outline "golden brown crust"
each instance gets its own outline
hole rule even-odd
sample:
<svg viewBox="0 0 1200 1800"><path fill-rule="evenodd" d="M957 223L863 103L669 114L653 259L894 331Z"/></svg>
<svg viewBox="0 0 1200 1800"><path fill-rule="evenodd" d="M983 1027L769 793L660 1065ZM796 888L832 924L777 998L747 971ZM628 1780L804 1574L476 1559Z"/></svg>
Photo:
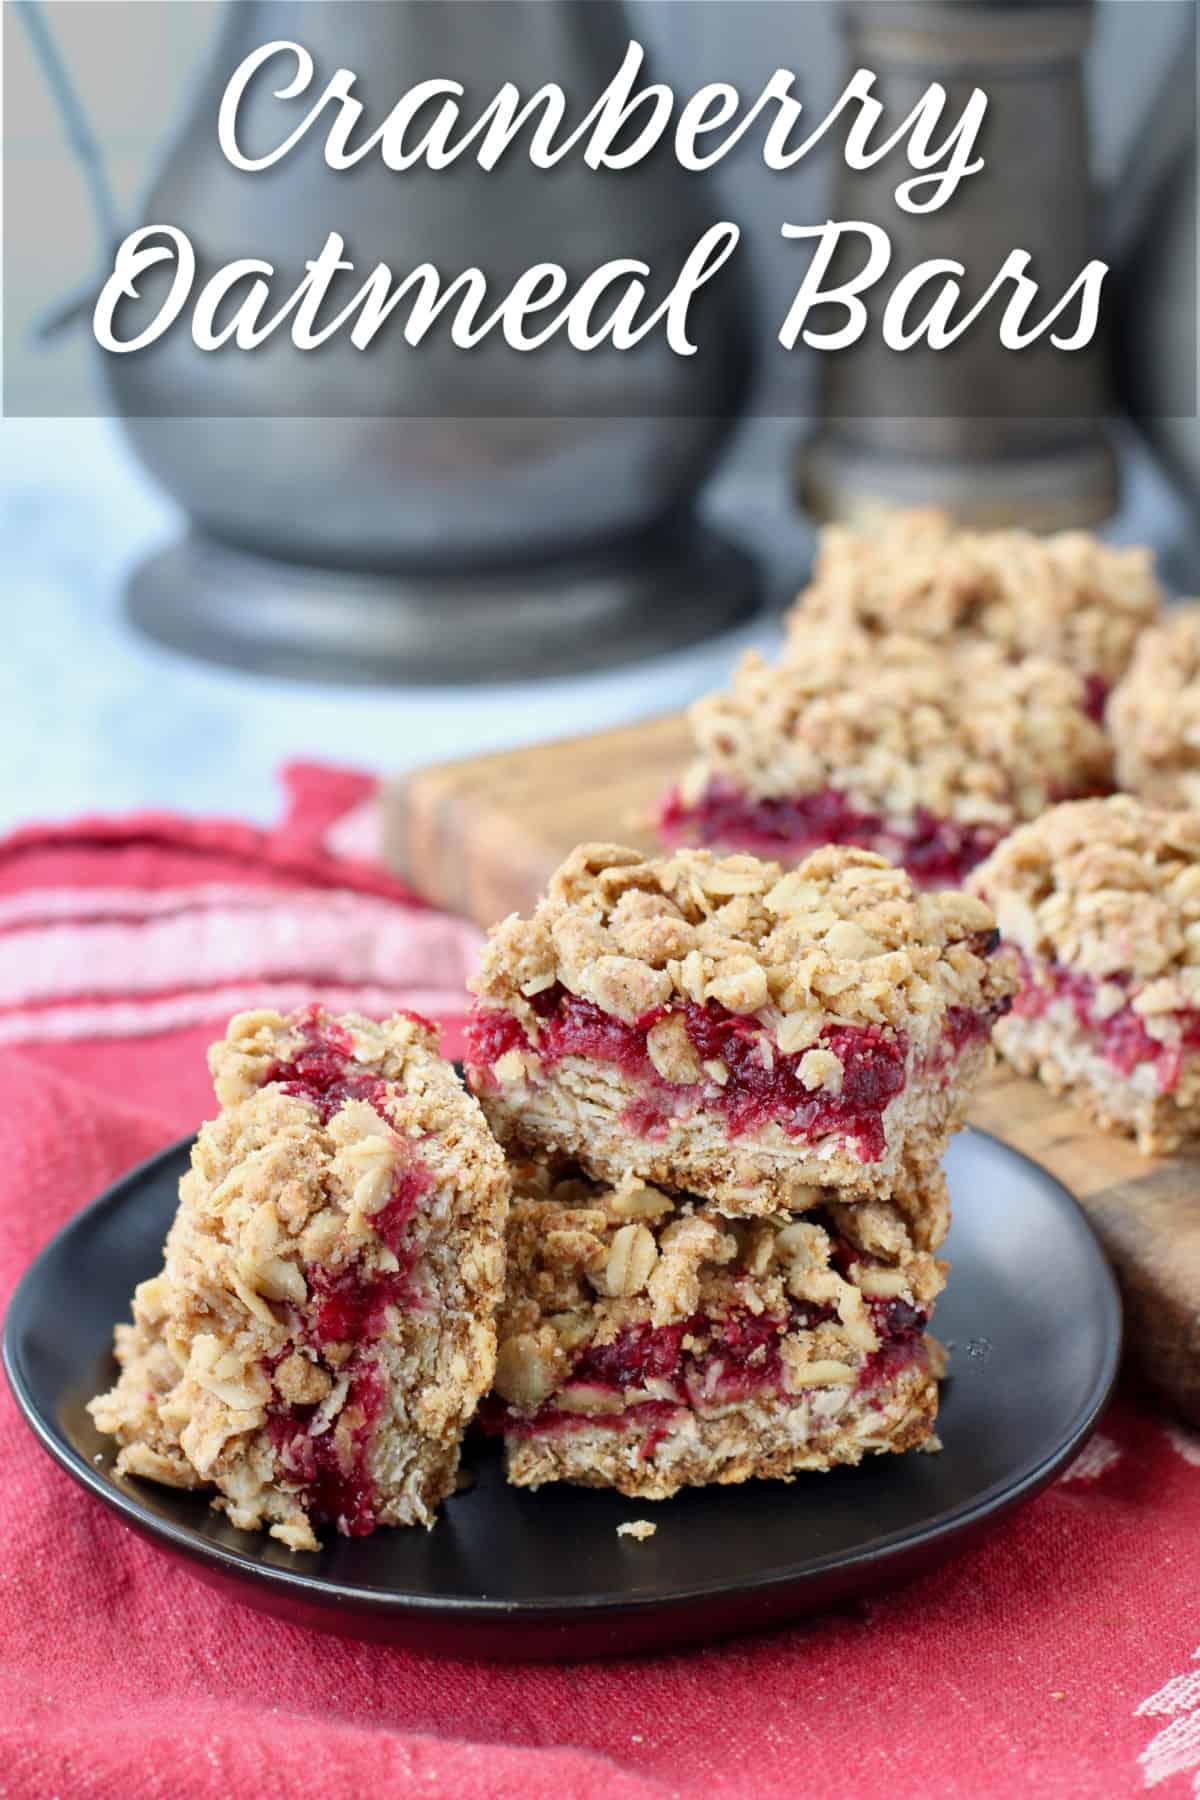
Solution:
<svg viewBox="0 0 1200 1800"><path fill-rule="evenodd" d="M1172 610L1161 624L1141 634L1131 667L1110 700L1106 719L1116 748L1119 785L1154 806L1179 809L1200 807L1200 603Z"/></svg>
<svg viewBox="0 0 1200 1800"><path fill-rule="evenodd" d="M858 626L801 616L793 626L782 663L774 666L755 653L744 658L729 689L696 702L689 715L698 755L680 781L682 806L697 804L714 783L733 788L755 801L837 791L858 814L878 818L899 837L912 832L921 814L963 826L1006 832L1017 821L1034 817L1056 798L1105 789L1111 781L1111 749L1102 730L1087 717L1083 679L1065 666L1031 656L1013 664L986 641L939 647L911 636L889 635L875 641Z"/></svg>
<svg viewBox="0 0 1200 1800"><path fill-rule="evenodd" d="M1139 632L1156 619L1162 600L1149 550L1109 546L1080 531L1041 538L1022 530L974 531L956 529L947 515L932 509L892 515L872 531L836 526L824 531L811 585L801 596L788 622L802 632L814 619L834 619L878 633L904 632L942 644L974 637L994 643L1006 657L1045 656L1112 685L1126 670Z"/></svg>
<svg viewBox="0 0 1200 1800"><path fill-rule="evenodd" d="M477 1107L435 1051L432 1028L403 1017L382 1024L308 1011L286 1020L275 1014L239 1015L210 1058L225 1108L198 1135L159 1274L138 1286L131 1324L116 1327L119 1383L90 1407L98 1425L121 1441L118 1470L179 1486L211 1488L236 1526L263 1527L295 1549L316 1549L307 1483L281 1449L277 1424L286 1419L308 1443L326 1435L348 1480L359 1463L377 1523L427 1522L453 1484L462 1430L494 1373L494 1312L503 1292L503 1236L509 1187L506 1167ZM348 1070L369 1082L364 1096L332 1095L327 1106L266 1079L277 1062L290 1063L308 1037L330 1033L352 1050ZM410 1211L393 1220L388 1210L403 1179L416 1179ZM372 1323L354 1336L354 1307L366 1295ZM350 1312L324 1312L329 1293L350 1293Z"/></svg>

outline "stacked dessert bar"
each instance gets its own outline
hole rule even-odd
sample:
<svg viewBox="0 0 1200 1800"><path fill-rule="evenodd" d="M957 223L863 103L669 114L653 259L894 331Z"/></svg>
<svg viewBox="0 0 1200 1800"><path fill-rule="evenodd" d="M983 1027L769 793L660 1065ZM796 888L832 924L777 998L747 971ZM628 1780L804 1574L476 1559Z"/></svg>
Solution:
<svg viewBox="0 0 1200 1800"><path fill-rule="evenodd" d="M569 857L530 919L511 918L493 930L481 965L467 1058L468 1079L513 1163L514 1196L491 1423L506 1439L510 1480L528 1486L559 1478L657 1498L690 1484L792 1474L927 1442L936 1417L939 1356L926 1331L946 1271L936 1258L949 1218L939 1159L989 1055L990 1032L1015 986L985 904L961 893L921 894L904 873L865 850L824 848L790 873L754 858L689 851L654 861L621 846L589 845Z"/></svg>

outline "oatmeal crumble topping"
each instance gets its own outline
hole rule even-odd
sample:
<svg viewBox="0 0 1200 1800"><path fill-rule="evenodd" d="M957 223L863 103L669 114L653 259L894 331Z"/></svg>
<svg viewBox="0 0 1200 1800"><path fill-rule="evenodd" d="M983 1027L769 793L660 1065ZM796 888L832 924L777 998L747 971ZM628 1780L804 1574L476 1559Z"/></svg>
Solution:
<svg viewBox="0 0 1200 1800"><path fill-rule="evenodd" d="M1152 805L1174 808L1200 808L1200 603L1172 610L1161 624L1141 634L1131 667L1109 702L1107 721L1115 743L1119 784Z"/></svg>
<svg viewBox="0 0 1200 1800"><path fill-rule="evenodd" d="M754 801L784 800L808 794L839 793L856 812L902 834L924 817L1002 833L1019 820L1034 817L1057 798L1105 789L1111 784L1111 749L1101 729L1086 716L1084 681L1068 668L1032 655L1011 664L988 642L939 647L907 635L872 639L859 627L801 617L794 626L783 662L775 666L753 652L743 660L729 689L695 702L689 714L698 754L679 783L682 808L699 805L709 793L729 788Z"/></svg>
<svg viewBox="0 0 1200 1800"><path fill-rule="evenodd" d="M1119 976L1131 978L1140 990L1139 1009L1147 1014L1200 1003L1200 813L1156 810L1130 797L1058 805L1008 838L974 875L971 886L993 907L1002 936L1028 956L1067 964L1100 982Z"/></svg>
<svg viewBox="0 0 1200 1800"><path fill-rule="evenodd" d="M660 1008L715 1002L732 1013L759 1019L785 1055L813 1045L830 1017L847 1024L897 1025L916 1015L939 1015L950 1007L986 1007L1012 990L1005 968L988 954L994 921L986 904L961 892L919 893L905 874L870 852L833 846L814 853L788 874L776 863L695 850L653 860L620 845L589 844L579 847L560 868L531 918L512 917L493 929L472 988L483 1002L512 1008L537 1044L537 997L557 984L629 1025ZM670 1080L696 1079L703 1072L670 1014L650 1033L650 1055ZM833 1073L827 1065L809 1065L814 1084Z"/></svg>
<svg viewBox="0 0 1200 1800"><path fill-rule="evenodd" d="M272 1081L288 1082L312 1055L322 1030L351 1073L398 1085L434 1131L453 1122L452 1077L437 1053L438 1029L419 1015L401 1012L382 1023L354 1013L334 1018L318 1007L305 1007L285 1017L268 1009L239 1013L229 1023L224 1037L209 1048L208 1061L217 1099L222 1106L234 1106Z"/></svg>
<svg viewBox="0 0 1200 1800"><path fill-rule="evenodd" d="M657 1532L657 1524L647 1520L640 1519L623 1522L617 1526L617 1535L630 1537L639 1541L645 1541L652 1537Z"/></svg>
<svg viewBox="0 0 1200 1800"><path fill-rule="evenodd" d="M901 1298L928 1311L945 1282L934 1255L950 1221L944 1177L937 1167L903 1175L890 1202L842 1203L832 1189L812 1195L825 1224L788 1213L752 1220L731 1219L692 1196L668 1193L629 1176L613 1187L535 1158L513 1164L514 1196L508 1231L509 1289L500 1319L496 1391L514 1405L538 1404L571 1355L587 1343L607 1344L631 1321L667 1326L690 1320L700 1306L709 1314L745 1307L757 1314L783 1311L789 1298L833 1309L836 1329L867 1353L879 1346L862 1307L864 1298ZM840 1274L831 1261L833 1233L855 1252ZM633 1235L646 1244L645 1255L632 1265L624 1249Z"/></svg>
<svg viewBox="0 0 1200 1800"><path fill-rule="evenodd" d="M947 515L931 509L898 514L868 532L834 525L822 533L813 579L791 615L791 624L803 632L814 619L837 619L878 633L905 632L943 644L970 636L993 642L1007 657L1047 656L1111 687L1128 666L1139 631L1156 620L1162 599L1149 550L1108 546L1084 532L1067 532L1044 538L1019 530L977 531L957 529Z"/></svg>

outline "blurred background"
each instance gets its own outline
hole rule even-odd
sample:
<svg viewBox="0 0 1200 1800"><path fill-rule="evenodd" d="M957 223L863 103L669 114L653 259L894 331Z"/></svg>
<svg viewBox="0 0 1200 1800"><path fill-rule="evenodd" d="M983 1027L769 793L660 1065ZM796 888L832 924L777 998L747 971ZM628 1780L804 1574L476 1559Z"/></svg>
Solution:
<svg viewBox="0 0 1200 1800"><path fill-rule="evenodd" d="M1029 165L1009 172L1011 214L1035 237L1081 239L1114 256L1114 333L1095 411L1116 415L1103 444L1048 405L1033 447L962 413L956 438L904 417L903 393L873 410L808 353L770 352L798 276L778 223L855 216L831 190L832 160L806 162L780 187L751 150L719 165L705 205L741 224L753 274L727 327L728 391L666 406L650 437L598 408L590 430L540 445L526 485L487 501L484 478L521 463L527 431L510 459L497 437L464 489L453 444L438 467L418 432L406 460L382 458L387 485L365 499L352 478L326 520L301 487L254 482L235 463L294 458L300 432L347 468L357 454L329 418L310 425L274 418L269 438L220 439L220 419L204 419L191 437L81 413L79 394L97 385L86 317L55 321L106 261L92 202L27 19L4 7L5 417L0 423L0 521L12 620L0 681L5 756L0 823L160 806L268 820L276 810L275 769L301 755L380 772L668 712L723 679L743 645L771 642L774 616L803 581L813 550L815 515L910 499L945 499L977 517L982 497L1034 525L1089 522L1121 541L1152 541L1176 591L1200 585L1196 543L1194 224L1194 0L1096 0L1096 5L840 4L838 0L634 0L607 28L638 34L677 93L720 79L753 96L780 63L795 68L814 117L832 105L854 61L893 57L899 80L936 78L943 43L951 89L985 66L1030 108ZM94 53L99 0L41 8L103 157L123 230L142 218L218 35L239 9L215 0L153 0L107 55ZM351 1L243 8L240 28L303 32ZM344 541L373 542L381 509L394 526L409 508L409 540L351 562ZM424 522L463 557L433 555L418 539ZM358 14L405 11L411 0L360 0ZM608 0L532 0L549 14ZM480 0L430 0L443 16ZM688 414L720 413L705 431Z"/></svg>

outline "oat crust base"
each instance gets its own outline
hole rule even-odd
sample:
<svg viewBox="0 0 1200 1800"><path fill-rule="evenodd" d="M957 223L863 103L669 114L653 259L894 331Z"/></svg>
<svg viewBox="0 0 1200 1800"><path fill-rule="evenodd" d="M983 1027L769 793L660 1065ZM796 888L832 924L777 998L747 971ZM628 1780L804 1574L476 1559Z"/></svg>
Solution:
<svg viewBox="0 0 1200 1800"><path fill-rule="evenodd" d="M1041 1018L1009 1018L1000 1022L995 1033L997 1048L1019 1074L1037 1079L1051 1091L1083 1109L1104 1131L1134 1138L1141 1154L1154 1157L1170 1155L1200 1142L1200 1056L1188 1058L1178 1086L1172 1093L1162 1095L1140 1088L1113 1068L1075 1024L1070 1008L1060 1005Z"/></svg>
<svg viewBox="0 0 1200 1800"><path fill-rule="evenodd" d="M631 1499L662 1500L689 1486L730 1485L753 1479L794 1480L798 1474L860 1463L867 1454L900 1453L922 1447L933 1435L938 1407L938 1383L924 1370L916 1370L899 1381L885 1405L875 1408L850 1395L838 1415L825 1422L815 1421L807 1401L780 1402L735 1408L718 1419L689 1418L684 1428L664 1440L649 1457L642 1456L645 1430L579 1429L534 1440L510 1440L506 1447L507 1478L516 1486L535 1488L557 1480L582 1486L611 1488Z"/></svg>

